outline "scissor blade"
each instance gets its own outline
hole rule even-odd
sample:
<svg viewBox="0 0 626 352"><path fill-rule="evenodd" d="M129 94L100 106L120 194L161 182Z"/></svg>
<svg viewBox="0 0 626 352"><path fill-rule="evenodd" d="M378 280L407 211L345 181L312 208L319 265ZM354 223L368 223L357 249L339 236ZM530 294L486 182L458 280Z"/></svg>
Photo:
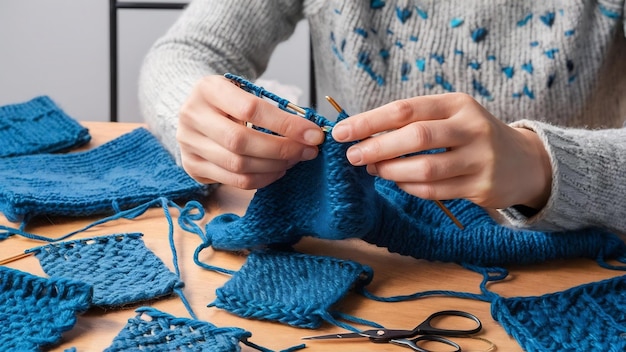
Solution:
<svg viewBox="0 0 626 352"><path fill-rule="evenodd" d="M314 336L302 337L303 340L321 340L334 339L355 338L361 338L368 337L370 336L358 333L345 333L341 334L334 334L322 335Z"/></svg>

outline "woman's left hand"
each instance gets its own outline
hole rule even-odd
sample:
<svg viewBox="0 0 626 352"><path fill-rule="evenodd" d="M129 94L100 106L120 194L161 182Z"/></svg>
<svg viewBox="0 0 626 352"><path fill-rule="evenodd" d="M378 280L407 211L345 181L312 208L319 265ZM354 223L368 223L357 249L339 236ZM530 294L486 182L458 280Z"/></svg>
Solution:
<svg viewBox="0 0 626 352"><path fill-rule="evenodd" d="M551 192L552 169L548 153L536 133L530 130L510 127L496 118L470 96L462 93L445 94L416 97L395 101L383 106L345 119L333 128L332 135L338 142L361 141L347 150L347 159L355 166L366 165L369 173L394 181L401 189L420 198L437 200L464 198L486 208L504 208L515 205L525 205L535 209L543 208ZM412 154L417 152L446 148L444 153Z"/></svg>

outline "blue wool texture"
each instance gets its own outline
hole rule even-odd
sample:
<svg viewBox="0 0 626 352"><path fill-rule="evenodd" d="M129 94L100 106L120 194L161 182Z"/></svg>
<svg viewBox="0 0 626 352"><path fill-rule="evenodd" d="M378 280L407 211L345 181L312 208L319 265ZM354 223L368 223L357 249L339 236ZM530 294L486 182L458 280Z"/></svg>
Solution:
<svg viewBox="0 0 626 352"><path fill-rule="evenodd" d="M37 215L85 216L112 213L162 197L170 199L192 198L204 192L204 187L192 179L176 164L171 156L149 131L143 128L139 128L89 151L64 154L47 154L31 155L9 158L0 158L0 179L6 180L0 184L0 211L12 222L25 221Z"/></svg>
<svg viewBox="0 0 626 352"><path fill-rule="evenodd" d="M593 351L622 352L626 350L626 275L579 286L560 292L533 297L497 298L492 304L492 315L520 344L523 349L528 352Z"/></svg>
<svg viewBox="0 0 626 352"><path fill-rule="evenodd" d="M208 241L216 249L233 250L252 249L281 244L293 244L306 235L328 239L360 238L394 252L423 259L481 266L502 266L512 264L530 264L549 260L583 257L601 260L612 258L626 261L626 244L613 234L597 229L550 233L512 229L498 224L480 207L466 200L453 200L444 202L466 228L462 231L448 218L434 202L417 198L399 189L394 183L368 174L363 167L353 167L344 155L351 143L337 143L329 132L316 159L299 163L288 171L284 177L256 192L244 215L224 214L213 219L205 228ZM281 108L290 111L285 100L239 77L228 74L226 76L251 93L276 101ZM334 126L330 121L308 108L305 117L321 126ZM339 115L338 121L348 117L343 110Z"/></svg>
<svg viewBox="0 0 626 352"><path fill-rule="evenodd" d="M15 104L0 106L0 158L32 154L59 152L83 145L91 140L88 130L59 108L49 96L38 96L29 101Z"/></svg>
<svg viewBox="0 0 626 352"><path fill-rule="evenodd" d="M140 233L127 233L89 238L50 244L32 249L40 263L45 273L52 277L70 279L87 283L93 287L93 293L92 304L98 306L111 307L122 306L170 295L176 290L185 286L175 273L171 272L159 258L145 246Z"/></svg>
<svg viewBox="0 0 626 352"><path fill-rule="evenodd" d="M58 343L62 337L62 333L71 329L76 324L76 316L89 308L92 295L92 288L88 284L62 278L54 278L48 279L40 277L21 271L0 266L0 331L0 345L4 351L38 351Z"/></svg>
<svg viewBox="0 0 626 352"><path fill-rule="evenodd" d="M318 328L323 321L335 322L335 315L331 308L346 295L350 289L366 285L371 281L373 273L370 267L352 261L323 256L316 256L293 252L270 251L251 252L243 266L221 287L216 290L216 300L209 305L223 309L245 318L275 321L301 328Z"/></svg>
<svg viewBox="0 0 626 352"><path fill-rule="evenodd" d="M136 317L129 319L127 324L123 329L114 339L111 345L104 351L109 352L138 351L152 351L156 352L167 351L198 351L207 352L240 351L239 342L248 338L252 335L243 329L232 327L219 328L210 323L198 320L176 317L150 307L142 307L136 310Z"/></svg>
<svg viewBox="0 0 626 352"><path fill-rule="evenodd" d="M376 226L379 210L377 206L377 196L374 190L374 178L368 175L364 167L344 167L346 152L351 143L342 144L334 142L331 135L327 134L316 159L299 163L288 171L288 175L265 187L257 190L243 217L232 214L224 214L217 217L205 227L215 249L234 250L261 247L272 244L292 244L298 241L304 236L313 236L329 239L340 239L363 236ZM269 98L277 102L283 109L287 109L287 101L243 79L233 75L225 75L252 93ZM334 124L311 109L307 109L307 118L321 126L333 126ZM348 115L342 114L337 120L344 119Z"/></svg>

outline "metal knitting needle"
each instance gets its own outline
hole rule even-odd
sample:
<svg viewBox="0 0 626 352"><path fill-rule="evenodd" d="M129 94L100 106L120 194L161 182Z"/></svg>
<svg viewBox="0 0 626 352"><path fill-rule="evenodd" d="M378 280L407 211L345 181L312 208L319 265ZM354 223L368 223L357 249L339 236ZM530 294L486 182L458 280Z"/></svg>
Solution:
<svg viewBox="0 0 626 352"><path fill-rule="evenodd" d="M438 200L434 200L435 204L448 216L459 229L463 230L465 228L464 227L461 223L452 213L442 202ZM332 106L340 113L344 111L341 107L332 97L328 96L325 97Z"/></svg>
<svg viewBox="0 0 626 352"><path fill-rule="evenodd" d="M33 252L26 252L19 254L0 260L0 265L5 265L10 263L21 259L29 256L33 255Z"/></svg>

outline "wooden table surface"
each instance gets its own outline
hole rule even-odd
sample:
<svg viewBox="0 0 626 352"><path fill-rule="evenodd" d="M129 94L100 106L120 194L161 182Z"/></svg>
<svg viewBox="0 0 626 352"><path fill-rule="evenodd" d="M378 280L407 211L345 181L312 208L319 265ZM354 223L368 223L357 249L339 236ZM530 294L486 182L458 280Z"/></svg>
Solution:
<svg viewBox="0 0 626 352"><path fill-rule="evenodd" d="M380 296L399 295L434 289L479 292L480 276L454 264L425 261L390 253L386 250L357 240L329 241L307 238L296 245L300 252L350 259L371 266L374 271L374 279L367 289ZM206 306L215 299L215 290L228 280L229 276L200 268L193 261L193 252L200 242L198 237L176 227L175 239L182 279L185 283L184 292L198 318L222 327L232 326L246 329L252 333L251 342L277 351L302 343L301 337L343 331L327 323L317 330L295 328L278 323L244 319L217 308ZM393 303L376 302L355 294L350 294L340 302L340 310L347 314L374 321L390 328L412 328L432 313L440 310L455 309L471 312L482 321L484 329L478 336L494 343L499 351L521 351L520 347L491 316L489 303L471 300L446 297L433 297L412 301ZM600 268L593 260L577 260L559 261L510 269L510 277L489 287L502 296L530 296L559 291L577 285L620 275L621 273ZM63 335L62 344L51 349L58 352L74 346L79 351L100 351L108 347L129 319L135 315L134 309L143 305L149 305L176 316L190 317L177 295L169 298L121 309L110 310L92 309L80 316L74 328ZM147 247L160 257L173 272L172 256L168 241L168 228L162 210L154 208L135 220L119 220L98 226L75 236L71 239L127 232L142 232ZM204 203L207 210L204 223L220 213L231 212L242 215L254 193L221 185ZM305 351L401 351L405 348L389 344L374 344L362 339L347 341L307 341ZM96 219L50 217L38 220L27 227L27 231L51 237L61 235L83 227ZM93 138L87 148L92 148L142 125L127 123L104 123L92 122L83 124L88 127ZM236 271L246 259L240 254L218 252L207 249L201 253L201 261ZM0 260L44 243L15 236L0 243ZM45 276L36 258L27 257L6 266ZM461 338L456 340L465 350L484 351L489 347L484 341ZM0 224L18 226L7 222L0 214ZM241 344L244 351L255 350Z"/></svg>

